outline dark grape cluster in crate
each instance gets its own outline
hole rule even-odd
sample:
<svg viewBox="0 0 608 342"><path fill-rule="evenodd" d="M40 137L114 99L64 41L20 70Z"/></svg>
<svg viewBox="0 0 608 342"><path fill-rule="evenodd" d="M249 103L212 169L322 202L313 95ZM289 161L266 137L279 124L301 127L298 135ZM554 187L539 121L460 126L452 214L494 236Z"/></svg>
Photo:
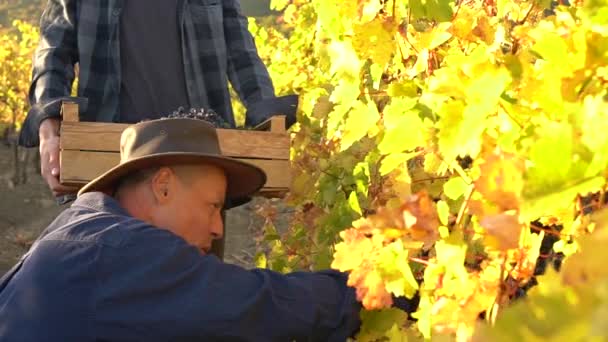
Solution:
<svg viewBox="0 0 608 342"><path fill-rule="evenodd" d="M187 118L207 121L213 125L217 128L230 128L229 123L214 111L210 109L200 108L191 108L188 110L181 106L170 114L165 116L167 118Z"/></svg>

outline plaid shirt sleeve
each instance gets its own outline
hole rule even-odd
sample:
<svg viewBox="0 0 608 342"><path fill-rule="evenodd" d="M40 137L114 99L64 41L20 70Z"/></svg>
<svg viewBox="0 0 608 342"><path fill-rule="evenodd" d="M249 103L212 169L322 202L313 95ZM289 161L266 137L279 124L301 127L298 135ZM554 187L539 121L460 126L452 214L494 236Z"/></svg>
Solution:
<svg viewBox="0 0 608 342"><path fill-rule="evenodd" d="M29 91L29 101L31 108L24 123L20 137L20 144L29 147L38 146L38 131L40 123L45 119L51 117L59 117L61 101L69 98L71 88L74 78L74 65L78 60L76 32L76 0L50 0L47 5L42 15L40 23L40 41L34 56L32 81Z"/></svg>
<svg viewBox="0 0 608 342"><path fill-rule="evenodd" d="M261 60L258 54L253 38L248 29L248 23L246 18L242 14L238 0L223 0L222 5L224 20L224 33L227 46L228 60L228 73L230 81L233 86L246 106L263 99L268 98L275 97L274 88L266 67Z"/></svg>

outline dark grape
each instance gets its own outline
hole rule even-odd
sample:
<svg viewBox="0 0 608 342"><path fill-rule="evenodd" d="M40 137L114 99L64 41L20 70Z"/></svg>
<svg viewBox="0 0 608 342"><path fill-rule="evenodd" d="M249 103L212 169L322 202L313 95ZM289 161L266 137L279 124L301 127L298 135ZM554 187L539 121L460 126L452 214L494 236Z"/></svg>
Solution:
<svg viewBox="0 0 608 342"><path fill-rule="evenodd" d="M191 108L187 111L182 105L170 114L164 116L164 118L185 118L201 120L211 123L214 127L219 128L230 128L230 126L226 120L220 116L214 111L210 109L200 108Z"/></svg>

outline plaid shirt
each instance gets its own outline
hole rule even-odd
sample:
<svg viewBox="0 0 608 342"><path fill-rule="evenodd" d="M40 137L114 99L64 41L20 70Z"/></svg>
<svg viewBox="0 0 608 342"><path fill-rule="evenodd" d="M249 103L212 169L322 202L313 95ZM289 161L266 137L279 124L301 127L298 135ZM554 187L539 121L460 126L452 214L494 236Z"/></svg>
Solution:
<svg viewBox="0 0 608 342"><path fill-rule="evenodd" d="M29 96L31 107L22 129L20 137L20 145L31 147L38 145L38 129L41 121L50 117L59 117L61 102L68 99L80 104L80 121L118 122L119 118L119 95L121 80L119 25L123 0L58 0L49 2L41 18L41 39L34 58L33 76ZM231 125L235 125L228 86L229 80L247 107L260 100L274 97L274 88L266 68L260 59L252 37L247 28L247 20L241 13L238 0L178 0L180 31L187 93L191 107L212 108ZM77 62L79 66L78 97L70 97L70 90L75 77L74 66Z"/></svg>

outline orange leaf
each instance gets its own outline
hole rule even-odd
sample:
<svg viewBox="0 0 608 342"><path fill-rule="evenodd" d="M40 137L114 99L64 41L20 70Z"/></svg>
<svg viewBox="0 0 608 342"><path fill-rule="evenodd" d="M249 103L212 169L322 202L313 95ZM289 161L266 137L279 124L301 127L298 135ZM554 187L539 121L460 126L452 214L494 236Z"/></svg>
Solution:
<svg viewBox="0 0 608 342"><path fill-rule="evenodd" d="M518 248L521 231L524 226L519 220L518 216L513 212L506 212L501 214L486 216L480 221L481 226L487 231L488 235L494 238L497 244L497 248L504 250Z"/></svg>
<svg viewBox="0 0 608 342"><path fill-rule="evenodd" d="M481 176L475 181L475 188L480 193L488 200L500 207L504 211L519 208L521 203L521 194L524 184L523 176L524 172L524 162L514 154L495 152L484 158L484 162L480 167L480 172Z"/></svg>

